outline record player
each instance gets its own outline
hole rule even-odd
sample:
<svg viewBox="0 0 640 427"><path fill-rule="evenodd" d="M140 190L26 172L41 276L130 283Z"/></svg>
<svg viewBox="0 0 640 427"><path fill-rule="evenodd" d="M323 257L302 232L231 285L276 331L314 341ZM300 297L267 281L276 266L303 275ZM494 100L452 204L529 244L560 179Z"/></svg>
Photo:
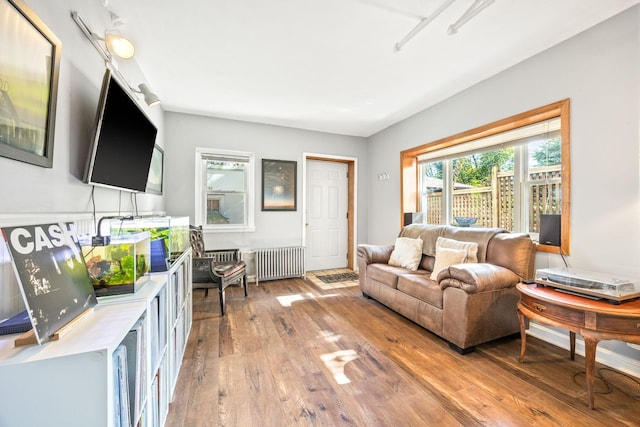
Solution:
<svg viewBox="0 0 640 427"><path fill-rule="evenodd" d="M547 268L536 270L535 283L546 286L552 287L558 290L583 296L595 299L603 299L616 304L640 297L640 281L617 277L610 274L589 271L571 268Z"/></svg>

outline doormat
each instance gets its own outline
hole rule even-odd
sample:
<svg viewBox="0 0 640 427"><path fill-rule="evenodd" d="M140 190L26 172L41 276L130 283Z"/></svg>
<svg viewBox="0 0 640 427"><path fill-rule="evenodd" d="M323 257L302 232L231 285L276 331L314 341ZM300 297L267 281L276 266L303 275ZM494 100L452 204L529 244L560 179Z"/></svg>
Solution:
<svg viewBox="0 0 640 427"><path fill-rule="evenodd" d="M321 275L315 277L324 283L328 284L340 282L356 281L359 278L358 273L353 272L344 273L327 275Z"/></svg>

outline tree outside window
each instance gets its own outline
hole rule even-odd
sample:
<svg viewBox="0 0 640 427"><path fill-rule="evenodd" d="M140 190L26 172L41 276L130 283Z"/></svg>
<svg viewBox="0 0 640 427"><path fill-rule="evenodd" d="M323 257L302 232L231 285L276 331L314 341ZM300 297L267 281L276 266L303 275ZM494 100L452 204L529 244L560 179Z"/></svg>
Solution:
<svg viewBox="0 0 640 427"><path fill-rule="evenodd" d="M558 119L547 123L537 124L526 129L521 128L491 137L491 141L475 140L466 152L464 143L455 150L448 150L439 160L436 152L429 154L434 160L424 160L420 162L421 191L420 208L425 214L428 223L464 226L504 228L510 231L537 233L540 213L560 213L562 205L561 141Z"/></svg>

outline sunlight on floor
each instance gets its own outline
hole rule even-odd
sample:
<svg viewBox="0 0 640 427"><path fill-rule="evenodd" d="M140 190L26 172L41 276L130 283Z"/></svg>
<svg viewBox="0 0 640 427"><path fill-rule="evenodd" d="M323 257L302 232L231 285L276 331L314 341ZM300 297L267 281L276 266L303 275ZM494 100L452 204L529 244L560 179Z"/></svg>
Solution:
<svg viewBox="0 0 640 427"><path fill-rule="evenodd" d="M297 294L293 294L295 295L278 296L277 298L280 304L284 307L289 307L293 304L292 303L297 301L301 301L305 299L303 295Z"/></svg>
<svg viewBox="0 0 640 427"><path fill-rule="evenodd" d="M344 372L344 368L347 363L358 358L356 351L351 349L346 350L341 350L331 353L320 355L321 359L334 376L334 378L338 384L347 384L351 382Z"/></svg>
<svg viewBox="0 0 640 427"><path fill-rule="evenodd" d="M317 296L311 293L305 294L296 294L281 296L276 297L281 305L284 307L291 307L293 302L303 301L306 299L325 298L336 297L338 294L329 294Z"/></svg>

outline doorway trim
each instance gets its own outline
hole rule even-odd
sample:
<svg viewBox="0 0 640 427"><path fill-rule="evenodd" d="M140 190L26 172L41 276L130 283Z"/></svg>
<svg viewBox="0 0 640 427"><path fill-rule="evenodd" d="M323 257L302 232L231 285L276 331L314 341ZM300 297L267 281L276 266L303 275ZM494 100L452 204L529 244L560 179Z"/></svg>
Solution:
<svg viewBox="0 0 640 427"><path fill-rule="evenodd" d="M303 195L302 200L302 244L306 247L307 202L306 186L307 180L307 161L314 160L343 163L347 164L348 167L347 190L348 197L347 206L347 269L356 270L355 256L357 249L357 175L358 166L357 163L358 159L354 157L304 152L302 165L303 169L302 176L303 181L302 186Z"/></svg>

